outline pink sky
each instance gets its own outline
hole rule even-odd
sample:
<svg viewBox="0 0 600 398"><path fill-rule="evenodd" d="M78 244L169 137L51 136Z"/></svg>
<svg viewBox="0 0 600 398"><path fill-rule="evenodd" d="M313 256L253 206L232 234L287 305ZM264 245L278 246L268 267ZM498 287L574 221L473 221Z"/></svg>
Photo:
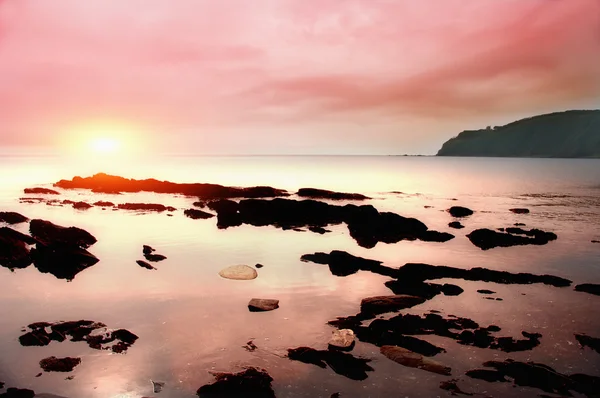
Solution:
<svg viewBox="0 0 600 398"><path fill-rule="evenodd" d="M74 127L116 123L131 125L145 136L144 142L167 150L203 153L356 153L379 154L434 153L444 141L464 129L504 123L531 114L577 108L600 108L600 0L589 0L84 0L0 0L0 146L63 146L67 131L73 132ZM75 133L85 136L87 126Z"/></svg>

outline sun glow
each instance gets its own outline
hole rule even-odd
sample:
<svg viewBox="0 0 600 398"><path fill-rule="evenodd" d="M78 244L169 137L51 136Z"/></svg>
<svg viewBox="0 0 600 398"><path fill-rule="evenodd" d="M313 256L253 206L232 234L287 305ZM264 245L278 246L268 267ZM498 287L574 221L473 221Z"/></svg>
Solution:
<svg viewBox="0 0 600 398"><path fill-rule="evenodd" d="M98 137L90 140L89 145L90 149L94 152L100 154L113 154L117 152L121 149L121 143L118 139L110 137Z"/></svg>

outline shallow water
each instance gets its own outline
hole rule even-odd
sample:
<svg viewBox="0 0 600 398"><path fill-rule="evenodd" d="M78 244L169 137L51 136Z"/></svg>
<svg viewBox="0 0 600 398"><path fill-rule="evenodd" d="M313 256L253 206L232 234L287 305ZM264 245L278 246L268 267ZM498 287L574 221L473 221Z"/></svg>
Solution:
<svg viewBox="0 0 600 398"><path fill-rule="evenodd" d="M481 266L492 269L562 276L577 283L600 283L600 245L589 242L600 237L600 160L435 158L427 157L170 157L118 161L108 158L90 159L0 156L0 208L63 225L73 225L86 229L99 239L89 250L102 261L67 282L31 267L21 270L0 269L0 381L12 386L68 397L104 398L153 396L150 379L167 383L158 397L193 397L199 387L214 380L208 371L235 371L246 365L261 366L270 372L277 397L327 397L338 391L342 397L449 396L438 384L450 378L399 365L382 356L374 345L359 342L351 353L372 359L373 370L365 381L353 381L326 369L282 358L288 348L303 346L325 349L333 328L325 324L336 317L357 314L361 298L392 293L383 284L390 278L362 271L347 277L332 276L327 266L301 262L300 255L319 251L344 250L354 255L379 260L391 268L417 262L466 268ZM80 211L71 208L19 203L24 187L43 186L78 175L88 176L101 171L133 178L154 178L180 182L208 182L240 186L268 185L293 191L306 186L367 194L376 208L418 218L433 229L451 232L457 238L445 243L406 241L362 249L349 235L345 225L332 226L328 235L245 225L225 230L216 229L216 219L190 220L181 211L192 206L193 198L146 193L104 196L83 191L62 191L61 199L162 203L179 208L172 216L99 209ZM542 362L563 373L584 373L600 377L600 355L577 344L574 332L600 337L600 297L545 285L504 285L448 279L466 290L457 297L439 296L405 312L421 314L433 309L474 320L482 325L497 324L503 329L496 335L519 337L522 330L542 333L541 345L530 351L511 353L460 345L456 341L438 336L418 336L448 350L434 358L450 366L462 389L494 396L530 397L542 391L470 379L463 374L490 359ZM22 328L31 322L88 319L104 322L111 328L126 328L141 337L124 355L92 350L85 343L55 342L46 347L22 347L18 341ZM479 250L464 236L474 229L512 226L518 222L559 234L559 239L546 245ZM37 379L40 359L50 356L80 356L83 362L71 373L45 373ZM229 264L265 264L254 281L233 281L220 278L218 272ZM169 259L157 264L155 272L137 266L143 244L150 244ZM446 227L453 219L444 210L453 205L466 205L477 212L463 222L467 228L457 231ZM280 309L266 313L250 313L246 306L251 297L280 299ZM484 300L476 289L492 289L503 301ZM520 216L507 211L513 207L528 207L532 213ZM259 349L251 353L241 347L252 338ZM26 232L27 225L16 228Z"/></svg>

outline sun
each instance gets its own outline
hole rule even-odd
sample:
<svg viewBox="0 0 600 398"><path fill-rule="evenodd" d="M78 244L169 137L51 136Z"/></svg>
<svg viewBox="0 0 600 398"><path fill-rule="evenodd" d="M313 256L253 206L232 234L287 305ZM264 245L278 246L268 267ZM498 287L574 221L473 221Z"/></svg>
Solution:
<svg viewBox="0 0 600 398"><path fill-rule="evenodd" d="M98 137L90 140L89 145L90 149L95 153L100 154L113 154L118 152L121 148L121 143L118 139L111 137Z"/></svg>

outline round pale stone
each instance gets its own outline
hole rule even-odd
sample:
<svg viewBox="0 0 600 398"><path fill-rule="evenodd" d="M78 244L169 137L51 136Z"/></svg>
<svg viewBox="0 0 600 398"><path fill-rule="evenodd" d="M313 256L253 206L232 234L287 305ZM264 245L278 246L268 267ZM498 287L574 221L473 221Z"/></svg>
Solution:
<svg viewBox="0 0 600 398"><path fill-rule="evenodd" d="M331 339L328 344L335 347L344 348L349 348L353 344L355 339L355 335L353 331L349 329L342 329L333 331Z"/></svg>
<svg viewBox="0 0 600 398"><path fill-rule="evenodd" d="M236 265L225 268L218 273L222 278L237 280L251 280L257 278L258 274L255 269L247 265Z"/></svg>

